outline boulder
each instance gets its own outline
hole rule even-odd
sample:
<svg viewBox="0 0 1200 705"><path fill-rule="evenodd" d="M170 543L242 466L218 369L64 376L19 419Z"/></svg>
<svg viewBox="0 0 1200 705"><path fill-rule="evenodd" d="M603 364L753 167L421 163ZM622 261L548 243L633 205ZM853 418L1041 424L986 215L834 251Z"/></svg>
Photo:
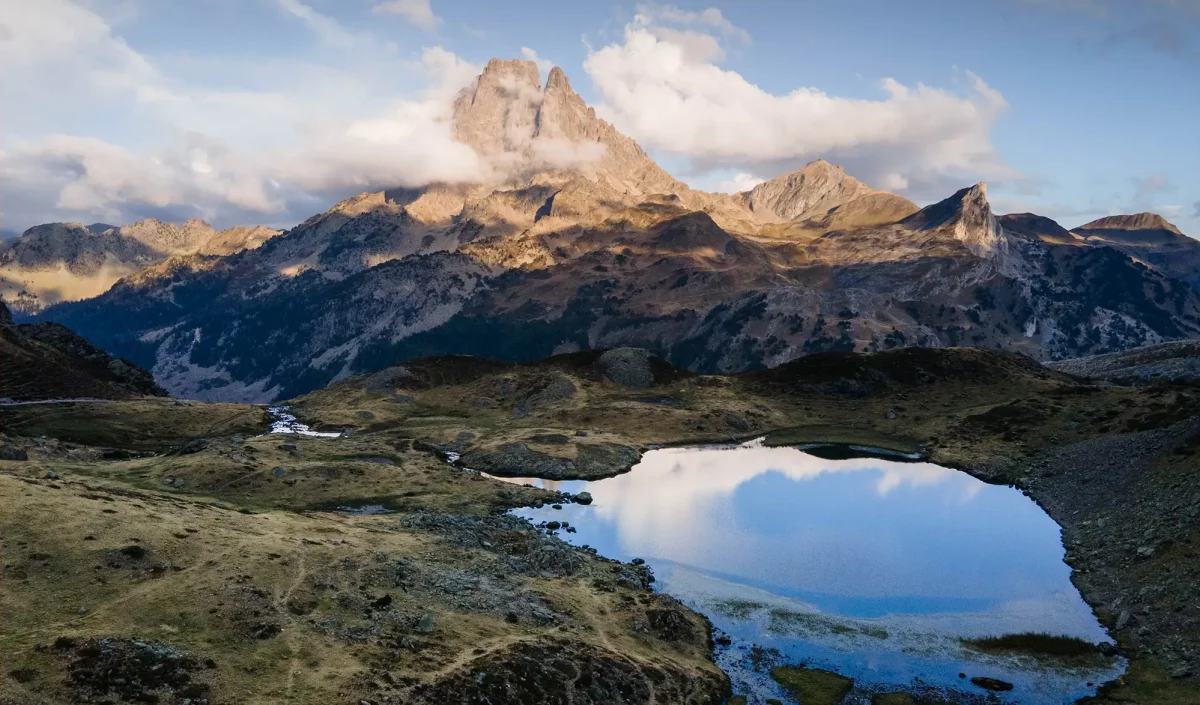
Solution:
<svg viewBox="0 0 1200 705"><path fill-rule="evenodd" d="M603 376L614 383L629 388L646 388L654 385L654 375L651 365L651 352L640 348L623 347L609 350L600 355L596 363L598 369Z"/></svg>
<svg viewBox="0 0 1200 705"><path fill-rule="evenodd" d="M1014 687L1012 683L989 677L977 676L970 679L971 683L986 690L997 692L1010 691Z"/></svg>
<svg viewBox="0 0 1200 705"><path fill-rule="evenodd" d="M0 444L0 460L15 461L23 461L28 460L28 455L25 450L11 443Z"/></svg>

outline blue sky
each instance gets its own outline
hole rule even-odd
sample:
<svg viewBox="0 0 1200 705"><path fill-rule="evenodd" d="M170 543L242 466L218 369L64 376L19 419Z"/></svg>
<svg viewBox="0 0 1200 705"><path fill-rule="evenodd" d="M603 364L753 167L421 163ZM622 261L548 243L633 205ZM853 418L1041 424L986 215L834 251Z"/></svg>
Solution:
<svg viewBox="0 0 1200 705"><path fill-rule="evenodd" d="M463 2L412 0L0 0L0 57L8 68L0 91L5 129L0 134L0 226L12 230L48 220L118 221L153 216L175 219L197 216L222 224L258 222L288 226L350 194L395 182L414 183L467 174L462 154L446 139L443 108L488 58L531 56L563 67L578 92L678 177L701 189L733 189L825 157L876 187L898 191L924 205L982 179L997 212L1038 211L1070 227L1110 213L1155 210L1195 237L1200 229L1200 0L1003 0L903 2L884 0L694 3Z"/></svg>

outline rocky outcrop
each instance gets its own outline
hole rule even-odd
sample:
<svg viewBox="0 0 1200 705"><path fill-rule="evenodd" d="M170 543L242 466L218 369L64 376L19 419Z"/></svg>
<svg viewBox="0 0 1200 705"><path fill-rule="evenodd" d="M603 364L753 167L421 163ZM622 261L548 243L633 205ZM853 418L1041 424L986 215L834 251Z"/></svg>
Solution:
<svg viewBox="0 0 1200 705"><path fill-rule="evenodd" d="M469 450L461 456L461 463L466 467L493 475L505 477L534 477L552 480L584 479L590 480L613 476L627 471L640 460L640 453L635 449L625 445L606 443L590 443L577 445L575 458L556 456L529 448L525 443L504 443L495 448L482 448Z"/></svg>
<svg viewBox="0 0 1200 705"><path fill-rule="evenodd" d="M416 702L477 704L511 702L545 705L553 703L573 703L577 705L608 705L663 702L703 705L724 702L730 693L729 681L719 671L691 672L665 661L661 664L640 664L624 655L601 648L565 642L519 642L508 648L481 656L429 686L416 689Z"/></svg>
<svg viewBox="0 0 1200 705"><path fill-rule="evenodd" d="M651 362L651 354L646 349L625 347L606 351L597 359L596 366L603 376L610 381L621 386L632 388L644 388L652 386L655 380Z"/></svg>
<svg viewBox="0 0 1200 705"><path fill-rule="evenodd" d="M960 190L950 197L923 209L901 221L902 225L915 230L946 232L965 245L977 256L991 256L1006 247L1002 229L992 212L987 198L986 183L979 183L974 186Z"/></svg>
<svg viewBox="0 0 1200 705"><path fill-rule="evenodd" d="M1132 384L1139 384L1168 381L1200 381L1200 341L1178 341L1141 347L1118 352L1048 363L1051 368L1080 377Z"/></svg>

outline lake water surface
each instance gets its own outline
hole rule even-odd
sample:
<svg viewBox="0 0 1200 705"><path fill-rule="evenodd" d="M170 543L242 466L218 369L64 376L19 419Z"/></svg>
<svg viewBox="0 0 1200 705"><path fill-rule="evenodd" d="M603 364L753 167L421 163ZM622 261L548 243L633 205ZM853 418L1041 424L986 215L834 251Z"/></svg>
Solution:
<svg viewBox="0 0 1200 705"><path fill-rule="evenodd" d="M601 555L622 559L643 558L654 569L658 588L708 616L733 643L717 648L717 662L734 680L734 690L759 703L770 697L788 700L764 671L751 667L762 646L777 663L802 663L855 677L856 690L846 702L869 702L869 693L904 688L949 688L963 695L988 695L968 681L977 675L998 678L1016 685L999 700L1014 703L1066 703L1095 691L1095 686L1118 675L1121 663L1084 669L1055 666L1029 658L989 656L965 649L959 639L1035 631L1079 637L1095 643L1110 640L1070 581L1059 528L1034 502L1013 488L986 484L961 472L930 464L870 459L826 460L795 449L747 446L654 450L627 474L593 482L518 481L574 493L589 491L593 504L521 509L515 513L537 522L567 520L577 533L558 532L570 543L595 547Z"/></svg>

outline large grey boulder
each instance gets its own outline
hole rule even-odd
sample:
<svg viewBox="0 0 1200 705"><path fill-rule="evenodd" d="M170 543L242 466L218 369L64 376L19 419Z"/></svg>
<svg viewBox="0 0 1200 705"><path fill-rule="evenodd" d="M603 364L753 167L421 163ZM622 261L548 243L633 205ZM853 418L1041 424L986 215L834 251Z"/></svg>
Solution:
<svg viewBox="0 0 1200 705"><path fill-rule="evenodd" d="M632 388L644 388L652 386L654 382L654 376L650 361L651 353L643 348L622 347L612 349L605 352L599 357L596 364L599 370L604 377L621 386Z"/></svg>

